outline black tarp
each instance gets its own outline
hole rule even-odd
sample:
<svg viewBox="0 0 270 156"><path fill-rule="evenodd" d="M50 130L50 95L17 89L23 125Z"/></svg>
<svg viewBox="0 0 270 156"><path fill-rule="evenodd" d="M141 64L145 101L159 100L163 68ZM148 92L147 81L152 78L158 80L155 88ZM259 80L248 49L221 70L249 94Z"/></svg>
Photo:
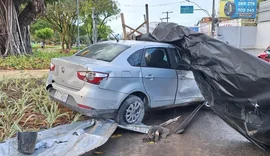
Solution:
<svg viewBox="0 0 270 156"><path fill-rule="evenodd" d="M175 45L180 51L181 58L190 68L193 72L197 83L204 97L210 104L215 113L216 113L228 124L256 145L265 150L270 151L270 64L253 56L250 54L204 34L195 32L186 27L178 25L174 23L160 23L152 33L137 37L137 40L163 42Z"/></svg>

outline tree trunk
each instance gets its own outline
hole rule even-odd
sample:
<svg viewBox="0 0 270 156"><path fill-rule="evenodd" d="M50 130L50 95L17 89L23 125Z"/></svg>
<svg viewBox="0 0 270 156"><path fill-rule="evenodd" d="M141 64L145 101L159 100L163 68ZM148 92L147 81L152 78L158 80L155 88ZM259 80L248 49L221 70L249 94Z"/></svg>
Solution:
<svg viewBox="0 0 270 156"><path fill-rule="evenodd" d="M63 52L65 49L65 37L62 33L60 36L60 40L62 49Z"/></svg>
<svg viewBox="0 0 270 156"><path fill-rule="evenodd" d="M1 51L0 56L3 56L21 54L26 53L23 42L22 43L22 38L19 25L17 12L14 4L13 1L7 0L0 0L0 4L1 16L0 21L1 25L0 32L1 32L0 41L1 41L0 46Z"/></svg>
<svg viewBox="0 0 270 156"><path fill-rule="evenodd" d="M73 42L70 42L69 45L70 50L71 50L73 46Z"/></svg>
<svg viewBox="0 0 270 156"><path fill-rule="evenodd" d="M70 46L69 42L66 42L66 49L69 50L70 48L70 47L69 44Z"/></svg>
<svg viewBox="0 0 270 156"><path fill-rule="evenodd" d="M11 55L26 54L31 54L32 52L30 36L29 26L36 18L38 14L42 13L45 9L45 7L44 0L33 0L29 1L29 2L25 0L0 0L0 48L1 52L0 53L0 57L3 56ZM28 2L26 8L19 14L18 9L23 2Z"/></svg>

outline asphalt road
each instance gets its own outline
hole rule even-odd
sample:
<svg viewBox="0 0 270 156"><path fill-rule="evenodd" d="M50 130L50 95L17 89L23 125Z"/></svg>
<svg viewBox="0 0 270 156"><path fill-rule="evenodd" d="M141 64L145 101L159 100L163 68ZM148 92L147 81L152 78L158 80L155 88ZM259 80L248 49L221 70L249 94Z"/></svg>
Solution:
<svg viewBox="0 0 270 156"><path fill-rule="evenodd" d="M212 111L200 110L183 134L172 134L155 144L150 144L146 142L143 142L144 134L141 134L119 129L113 134L122 134L119 138L110 139L106 144L93 151L94 152L86 155L94 155L115 156L158 156L263 156L270 155L269 153L263 151L253 144L251 143L241 135L230 127ZM180 121L173 124L167 127L173 132L179 125L189 114L194 108L190 106L188 107L183 107L152 112L145 120L144 123L148 125L157 125L167 120L181 115Z"/></svg>

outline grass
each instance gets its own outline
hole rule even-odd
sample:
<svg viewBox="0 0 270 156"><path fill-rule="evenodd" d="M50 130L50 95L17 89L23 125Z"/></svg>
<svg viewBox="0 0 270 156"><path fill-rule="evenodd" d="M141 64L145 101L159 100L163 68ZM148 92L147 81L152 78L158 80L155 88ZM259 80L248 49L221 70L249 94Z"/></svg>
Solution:
<svg viewBox="0 0 270 156"><path fill-rule="evenodd" d="M9 56L4 58L0 58L0 69L9 70L28 70L45 69L49 69L49 65L52 58L67 56L69 56L73 54L74 53L69 53L51 52L46 52L38 50L34 52L33 55L27 55L13 56Z"/></svg>
<svg viewBox="0 0 270 156"><path fill-rule="evenodd" d="M45 129L53 127L60 125L69 123L86 118L78 113L72 111L62 106L57 103L50 100L48 94L45 89L45 82L46 78L44 77L42 78L32 78L28 79L22 78L17 79L3 78L0 84L0 142L14 136L18 131L25 131L29 130L36 131L41 129Z"/></svg>
<svg viewBox="0 0 270 156"><path fill-rule="evenodd" d="M61 46L45 45L45 49L40 48L40 46L36 44L33 44L32 47L33 51L32 55L9 56L4 58L0 58L0 70L30 70L45 69L49 69L49 65L52 58L56 58L65 56L69 56L77 52L78 51L76 47L74 47L69 51L62 52ZM80 49L86 48L85 47L85 46L81 46Z"/></svg>

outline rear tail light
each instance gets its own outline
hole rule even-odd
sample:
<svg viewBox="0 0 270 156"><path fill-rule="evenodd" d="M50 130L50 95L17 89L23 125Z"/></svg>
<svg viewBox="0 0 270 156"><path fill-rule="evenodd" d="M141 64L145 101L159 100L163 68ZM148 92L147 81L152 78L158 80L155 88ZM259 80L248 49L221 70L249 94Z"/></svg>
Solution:
<svg viewBox="0 0 270 156"><path fill-rule="evenodd" d="M50 63L50 71L54 71L55 69L55 65L52 63Z"/></svg>
<svg viewBox="0 0 270 156"><path fill-rule="evenodd" d="M86 81L93 84L98 84L96 85L100 84L100 83L103 79L108 77L110 75L106 73L87 71L89 72L84 72L78 71L77 73L77 77L81 80Z"/></svg>

